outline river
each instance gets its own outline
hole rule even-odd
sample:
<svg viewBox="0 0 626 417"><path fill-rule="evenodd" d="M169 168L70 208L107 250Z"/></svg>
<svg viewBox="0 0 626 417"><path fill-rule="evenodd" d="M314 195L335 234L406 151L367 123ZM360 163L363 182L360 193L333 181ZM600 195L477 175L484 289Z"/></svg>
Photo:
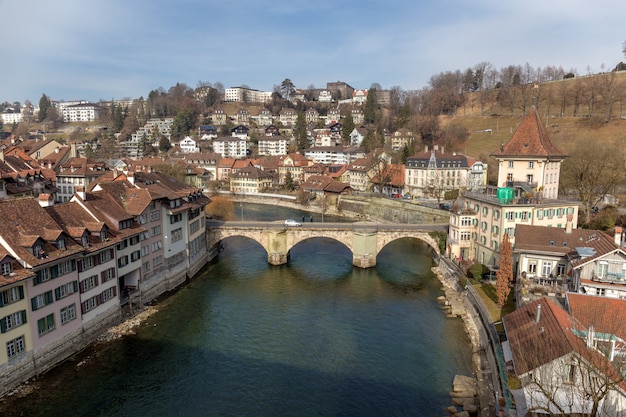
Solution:
<svg viewBox="0 0 626 417"><path fill-rule="evenodd" d="M205 267L193 280L158 304L159 311L149 318L134 335L88 349L36 381L37 390L23 398L11 398L0 405L1 416L405 416L439 416L450 403L449 393L454 374L471 375L471 348L461 320L446 318L435 299L442 294L438 280L430 270L433 264L427 246L415 239L402 239L387 245L378 257L377 267L365 270L352 267L350 250L330 239L311 239L293 247L288 265L270 266L265 251L253 241L235 237L224 240L224 249L216 261ZM302 216L299 212L272 207L273 218L254 217L263 220ZM253 207L244 204L244 218L252 215Z"/></svg>

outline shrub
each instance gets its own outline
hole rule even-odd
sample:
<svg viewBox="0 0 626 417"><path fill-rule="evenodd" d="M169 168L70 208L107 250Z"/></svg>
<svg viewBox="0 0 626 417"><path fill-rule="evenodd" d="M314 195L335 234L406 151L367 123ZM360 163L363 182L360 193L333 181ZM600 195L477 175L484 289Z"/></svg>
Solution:
<svg viewBox="0 0 626 417"><path fill-rule="evenodd" d="M468 270L468 277L472 278L477 281L480 282L484 273L489 273L489 268L483 264L481 263L474 263Z"/></svg>

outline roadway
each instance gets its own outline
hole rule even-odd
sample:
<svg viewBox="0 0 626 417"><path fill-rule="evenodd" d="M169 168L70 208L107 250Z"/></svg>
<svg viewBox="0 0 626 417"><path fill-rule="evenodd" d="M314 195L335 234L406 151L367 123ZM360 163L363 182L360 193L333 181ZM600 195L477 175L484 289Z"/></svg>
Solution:
<svg viewBox="0 0 626 417"><path fill-rule="evenodd" d="M278 229L292 228L295 229L332 230L342 229L357 230L377 230L382 231L405 230L415 230L422 231L427 230L448 232L448 225L443 223L414 224L400 223L348 222L303 222L299 227L285 225L283 220L271 221L221 221L213 219L207 219L206 224L207 227L244 228L255 228Z"/></svg>

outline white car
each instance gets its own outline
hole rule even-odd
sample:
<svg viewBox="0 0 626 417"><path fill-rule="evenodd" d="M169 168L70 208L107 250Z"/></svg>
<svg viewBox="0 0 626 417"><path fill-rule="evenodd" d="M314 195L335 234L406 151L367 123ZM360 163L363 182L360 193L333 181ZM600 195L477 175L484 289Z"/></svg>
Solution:
<svg viewBox="0 0 626 417"><path fill-rule="evenodd" d="M286 219L284 225L290 227L299 227L303 225L301 223L296 221L297 220L290 219Z"/></svg>

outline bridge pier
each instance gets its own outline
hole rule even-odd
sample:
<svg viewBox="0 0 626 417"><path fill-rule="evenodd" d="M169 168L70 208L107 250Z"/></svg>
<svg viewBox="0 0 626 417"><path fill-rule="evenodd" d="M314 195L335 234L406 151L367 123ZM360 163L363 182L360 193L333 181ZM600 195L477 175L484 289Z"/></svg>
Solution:
<svg viewBox="0 0 626 417"><path fill-rule="evenodd" d="M364 269L366 268L375 267L376 265L376 258L375 254L367 254L361 255L353 254L353 265Z"/></svg>
<svg viewBox="0 0 626 417"><path fill-rule="evenodd" d="M287 263L289 258L288 253L284 252L280 253L276 252L274 253L269 253L268 256L268 263L272 265L282 265Z"/></svg>

